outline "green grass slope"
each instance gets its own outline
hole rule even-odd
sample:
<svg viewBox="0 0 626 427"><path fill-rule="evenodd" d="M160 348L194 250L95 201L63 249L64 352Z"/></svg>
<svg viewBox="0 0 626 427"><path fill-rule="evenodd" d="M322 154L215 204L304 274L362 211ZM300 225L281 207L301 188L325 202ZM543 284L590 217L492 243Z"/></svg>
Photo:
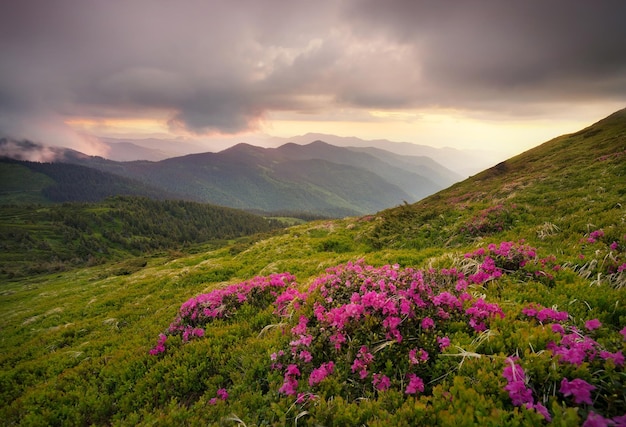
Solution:
<svg viewBox="0 0 626 427"><path fill-rule="evenodd" d="M380 222L371 235L376 247L404 247L419 248L433 246L452 247L478 240L500 230L506 235L519 235L533 226L535 235L544 235L558 229L559 240L591 229L600 223L612 220L615 227L622 223L622 205L626 196L626 110L622 110L593 125L573 134L562 136L499 164L414 205L384 212Z"/></svg>
<svg viewBox="0 0 626 427"><path fill-rule="evenodd" d="M233 245L178 258L150 257L139 271L117 275L118 264L105 264L53 275L6 281L0 286L0 418L5 425L490 425L622 425L626 414L624 355L626 348L626 215L623 207L626 164L626 111L621 111L580 132L560 137L413 205L406 205L367 217L307 223L267 239L240 241Z"/></svg>

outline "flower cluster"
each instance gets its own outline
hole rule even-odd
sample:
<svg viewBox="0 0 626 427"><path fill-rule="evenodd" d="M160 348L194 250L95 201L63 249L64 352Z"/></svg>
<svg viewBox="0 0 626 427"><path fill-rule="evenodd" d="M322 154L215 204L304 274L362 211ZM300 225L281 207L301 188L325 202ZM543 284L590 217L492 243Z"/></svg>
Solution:
<svg viewBox="0 0 626 427"><path fill-rule="evenodd" d="M432 370L438 355L450 345L450 338L445 334L450 324L465 325L466 333L475 333L486 329L492 318L505 316L499 306L466 293L467 281L464 274L453 269L423 271L391 265L372 267L360 261L332 268L312 283L308 291L308 297L299 311L300 315L291 317L297 321L289 330L289 347L272 354L273 368L282 374L281 393L289 395L313 391L330 378L340 382L346 397L360 397L365 393L383 392L389 389L402 389L407 395L424 392L426 383L432 379ZM394 366L388 365L388 360L395 360Z"/></svg>
<svg viewBox="0 0 626 427"><path fill-rule="evenodd" d="M158 340L157 345L148 352L152 355L157 355L166 351L166 347L165 345L167 338L168 337L164 334L160 334Z"/></svg>
<svg viewBox="0 0 626 427"><path fill-rule="evenodd" d="M547 421L551 421L551 417L546 407L542 404L538 402L535 402L532 391L528 386L527 382L528 380L524 370L517 362L517 358L510 357L506 359L507 364L503 371L503 376L507 381L507 385L503 388L508 392L514 406L523 406L529 409L533 409L543 416Z"/></svg>
<svg viewBox="0 0 626 427"><path fill-rule="evenodd" d="M214 397L209 400L209 404L214 405L220 400L224 401L228 399L229 395L226 389L222 388L218 389L216 393L216 397Z"/></svg>
<svg viewBox="0 0 626 427"><path fill-rule="evenodd" d="M586 362L591 362L598 357L603 360L612 360L615 365L622 368L624 364L624 356L620 350L614 353L603 350L599 343L590 337L585 335L575 327L573 326L568 329L572 332L568 333L563 329L554 330L560 333L560 340L556 342L552 341L545 347L555 355L559 357L559 361L563 363L567 363L579 366ZM599 322L596 318L585 323L590 330L596 329Z"/></svg>
<svg viewBox="0 0 626 427"><path fill-rule="evenodd" d="M626 155L626 150L622 151L604 155L597 158L596 160L602 162L609 160L620 158L622 156Z"/></svg>
<svg viewBox="0 0 626 427"><path fill-rule="evenodd" d="M597 319L591 319L584 322L586 332L568 323L573 319L567 312L543 307L537 304L531 304L522 310L522 314L549 327L557 338L547 343L545 349L551 360L556 360L559 364L552 364L551 378L558 373L562 372L558 389L565 405L589 405L587 420L584 425L597 425L601 426L618 425L626 419L623 413L608 419L599 413L606 410L615 415L616 405L611 403L620 392L620 386L605 380L599 380L594 384L588 382L590 377L582 378L570 376L577 372L584 376L592 368L597 372L623 372L625 360L621 350L613 352L607 350L597 341L587 334L601 333L602 323ZM549 421L550 415L545 407L534 401L533 392L530 382L517 358L507 358L508 365L504 368L503 375L507 380L505 388L509 395L513 404L517 406L524 406L528 409L534 409ZM549 382L545 384L535 384L535 390L542 390L544 398L558 387ZM626 342L626 327L620 331Z"/></svg>
<svg viewBox="0 0 626 427"><path fill-rule="evenodd" d="M569 318L569 314L564 311L558 311L553 308L546 308L540 305L541 304L532 303L523 309L522 308L522 313L529 317L538 319L542 323L547 322L545 321L561 323L567 321Z"/></svg>
<svg viewBox="0 0 626 427"><path fill-rule="evenodd" d="M480 211L476 216L471 218L461 227L460 231L472 237L482 236L500 232L509 228L513 225L514 218L513 213L518 207L513 204L509 206L499 204Z"/></svg>
<svg viewBox="0 0 626 427"><path fill-rule="evenodd" d="M295 307L297 307L297 301L307 297L295 289L295 277L287 272L280 274L274 274L267 277L256 277L250 280L196 296L183 303L180 308L177 316L167 329L167 335L181 335L183 342L204 336L204 326L215 319L231 317L243 304L249 304L259 307L265 307L273 302L278 313L282 313L290 302ZM156 355L165 351L166 334L161 334L157 346L150 350L150 354Z"/></svg>
<svg viewBox="0 0 626 427"><path fill-rule="evenodd" d="M579 378L570 381L565 377L561 382L559 392L566 396L573 396L574 403L578 404L585 403L590 405L593 403L591 397L591 392L597 388L584 380Z"/></svg>
<svg viewBox="0 0 626 427"><path fill-rule="evenodd" d="M556 257L552 256L539 259L535 248L525 244L524 241L516 242L506 241L498 244L491 243L486 248L482 247L464 255L466 261L463 265L464 271L475 267L475 272L468 277L469 281L475 283L484 283L492 279L496 279L504 274L516 273L525 278L529 278L550 283L554 278L552 272L557 271L561 268L556 262Z"/></svg>
<svg viewBox="0 0 626 427"><path fill-rule="evenodd" d="M585 264L575 266L574 269L582 277L593 279L595 284L599 284L605 282L610 284L616 288L626 287L626 234L621 239L601 229L590 232L580 240L581 246L580 260L586 260Z"/></svg>

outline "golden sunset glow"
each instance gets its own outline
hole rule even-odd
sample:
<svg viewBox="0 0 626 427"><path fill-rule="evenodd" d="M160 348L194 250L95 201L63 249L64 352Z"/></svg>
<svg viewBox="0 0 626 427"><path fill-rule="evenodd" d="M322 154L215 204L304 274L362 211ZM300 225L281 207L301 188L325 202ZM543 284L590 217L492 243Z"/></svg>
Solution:
<svg viewBox="0 0 626 427"><path fill-rule="evenodd" d="M83 118L78 117L65 120L65 124L78 132L93 134L99 136L118 136L123 135L127 136L142 137L148 135L168 135L169 131L167 123L160 119L146 118L121 118L105 119Z"/></svg>

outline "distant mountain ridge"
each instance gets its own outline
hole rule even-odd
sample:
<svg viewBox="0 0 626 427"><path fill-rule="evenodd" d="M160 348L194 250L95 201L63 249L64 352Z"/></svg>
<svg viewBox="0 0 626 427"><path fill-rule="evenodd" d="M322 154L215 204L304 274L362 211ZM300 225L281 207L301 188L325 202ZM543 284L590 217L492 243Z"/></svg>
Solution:
<svg viewBox="0 0 626 427"><path fill-rule="evenodd" d="M267 142L276 146L291 142L301 145L305 145L313 141L321 140L338 147L363 149L364 148L374 148L404 156L424 156L432 159L439 164L465 177L472 175L494 165L500 161L501 156L487 150L461 150L449 147L436 147L406 142L398 142L385 139L366 140L356 137L346 137L329 134L317 133L308 133L303 135L286 138L273 137Z"/></svg>
<svg viewBox="0 0 626 427"><path fill-rule="evenodd" d="M297 211L335 217L369 214L404 203L412 203L451 185L462 177L426 157L402 156L379 149L336 147L320 140L304 145L289 143L276 148L265 148L241 143L216 153L202 153L170 158L156 162L148 161L117 162L99 157L92 157L67 149L56 148L50 157L61 162L93 169L105 174L98 178L99 186L123 189L123 194L145 195L150 197L177 198L215 204L240 209L269 212L284 211ZM102 188L88 189L94 178L66 182L62 185L52 176L57 183L54 201L62 197L62 188L73 188L68 200L85 201L78 194L100 194L115 195ZM64 168L55 162L53 167L28 167L49 176L53 171L58 174ZM31 153L47 151L33 143L23 143L24 148ZM126 181L113 183L109 176L118 176ZM51 193L47 186L45 192Z"/></svg>
<svg viewBox="0 0 626 427"><path fill-rule="evenodd" d="M458 181L460 177L433 161L421 158L407 157L397 164L389 163L395 159L392 153L360 152L318 141L306 145L286 144L277 148L264 148L242 143L216 153L201 153L166 159L159 162L113 162L100 159L78 160L82 164L141 181L149 185L159 187L188 199L238 208L268 211L285 210L297 210L335 216L366 214L407 202L411 203L436 192Z"/></svg>
<svg viewBox="0 0 626 427"><path fill-rule="evenodd" d="M225 150L239 142L261 147L276 148L291 143L298 145L307 145L316 141L322 141L337 147L359 149L377 149L403 156L409 156L428 157L447 168L464 177L473 175L505 159L505 155L491 150L459 149L448 147L436 147L406 142L400 142L383 139L367 140L355 137L344 137L330 134L316 133L307 134L285 138L265 136L249 137L242 141L220 140L210 142L210 146L202 146L190 141L171 139L160 139L156 138L136 139L100 138L100 142L108 148L108 154L103 156L109 160L122 161L135 161L140 160L159 161L167 158L183 156L187 154L196 154L204 152L219 152Z"/></svg>

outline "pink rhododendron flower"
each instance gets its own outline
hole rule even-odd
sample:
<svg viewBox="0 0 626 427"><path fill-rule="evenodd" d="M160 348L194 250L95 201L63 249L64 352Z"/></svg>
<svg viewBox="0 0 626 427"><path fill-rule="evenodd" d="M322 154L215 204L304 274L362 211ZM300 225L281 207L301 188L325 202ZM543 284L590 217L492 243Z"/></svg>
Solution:
<svg viewBox="0 0 626 427"><path fill-rule="evenodd" d="M329 339L334 345L335 350L340 350L342 343L346 342L346 338L345 335L340 332L336 332L336 333L332 335Z"/></svg>
<svg viewBox="0 0 626 427"><path fill-rule="evenodd" d="M285 376L283 384L279 390L279 393L282 393L286 395L295 395L297 392L298 382L294 377L290 376Z"/></svg>
<svg viewBox="0 0 626 427"><path fill-rule="evenodd" d="M301 374L299 369L297 365L295 364L289 364L286 371L286 375L295 376L300 376Z"/></svg>
<svg viewBox="0 0 626 427"><path fill-rule="evenodd" d="M157 344L154 348L149 351L149 354L153 355L157 355L166 351L166 347L165 345L167 338L168 337L164 334L160 334L159 337Z"/></svg>
<svg viewBox="0 0 626 427"><path fill-rule="evenodd" d="M618 249L619 246L617 242L615 241L611 243L610 248L610 249L614 251Z"/></svg>
<svg viewBox="0 0 626 427"><path fill-rule="evenodd" d="M615 365L620 367L624 365L625 359L623 354L622 351L614 352L616 353L611 353L607 351L601 351L600 353L600 357L605 360L613 360L613 361Z"/></svg>
<svg viewBox="0 0 626 427"><path fill-rule="evenodd" d="M596 230L590 233L590 237L596 239L603 237L605 235L603 230L601 228L600 230Z"/></svg>
<svg viewBox="0 0 626 427"><path fill-rule="evenodd" d="M597 329L600 327L601 327L602 323L596 318L588 321L585 324L585 328L590 331Z"/></svg>
<svg viewBox="0 0 626 427"><path fill-rule="evenodd" d="M612 420L604 418L603 416L592 411L590 411L585 421L582 425L584 427L606 427L616 425Z"/></svg>
<svg viewBox="0 0 626 427"><path fill-rule="evenodd" d="M411 349L409 352L409 360L410 364L415 365L425 362L429 359L429 354L424 349L420 349L419 351L416 349Z"/></svg>
<svg viewBox="0 0 626 427"><path fill-rule="evenodd" d="M598 344L597 342L590 338L582 335L572 327L573 333L565 335L564 334L558 346L555 342L549 342L545 349L552 351L556 355L560 356L560 361L580 366L586 359L593 360L597 354Z"/></svg>
<svg viewBox="0 0 626 427"><path fill-rule="evenodd" d="M372 382L376 389L380 391L384 391L388 389L389 389L390 385L391 385L390 380L388 377L382 374L377 374L377 373L373 375L373 379Z"/></svg>
<svg viewBox="0 0 626 427"><path fill-rule="evenodd" d="M400 313L405 316L413 317L413 311L411 307L411 303L406 299L402 299L400 303Z"/></svg>
<svg viewBox="0 0 626 427"><path fill-rule="evenodd" d="M222 389L217 390L216 394L217 396L210 399L208 403L211 405L215 405L220 400L227 400L229 395L226 389L222 388Z"/></svg>
<svg viewBox="0 0 626 427"><path fill-rule="evenodd" d="M438 343L441 351L442 351L450 345L450 339L446 336L442 337L438 337L437 340Z"/></svg>
<svg viewBox="0 0 626 427"><path fill-rule="evenodd" d="M366 346L362 346L359 351L351 367L352 372L358 372L361 379L367 378L368 374L367 368L374 360L374 356L371 354Z"/></svg>
<svg viewBox="0 0 626 427"><path fill-rule="evenodd" d="M546 407L543 404L539 403L531 404L533 403L529 403L525 405L527 409L533 409L538 413L543 416L546 421L551 422L552 419L550 414Z"/></svg>
<svg viewBox="0 0 626 427"><path fill-rule="evenodd" d="M620 333L623 337L625 341L626 339L626 327L622 328L620 331Z"/></svg>
<svg viewBox="0 0 626 427"><path fill-rule="evenodd" d="M426 318L423 318L420 324L422 328L423 329L427 330L433 328L434 328L435 324L433 320L429 317L424 317Z"/></svg>
<svg viewBox="0 0 626 427"><path fill-rule="evenodd" d="M433 298L432 301L435 306L446 306L452 309L461 309L462 305L458 298L448 292L443 292Z"/></svg>
<svg viewBox="0 0 626 427"><path fill-rule="evenodd" d="M539 310L536 317L541 323L547 320L554 321L561 321L559 322L567 321L569 316L567 312L562 311L560 312L555 310L551 308L544 308Z"/></svg>
<svg viewBox="0 0 626 427"><path fill-rule="evenodd" d="M409 382L405 390L405 394L415 394L418 392L423 392L424 390L424 383L422 379L414 374L410 373L407 377L409 380Z"/></svg>
<svg viewBox="0 0 626 427"><path fill-rule="evenodd" d="M563 335L565 334L565 330L563 326L559 324L552 324L551 327L552 331L559 334Z"/></svg>
<svg viewBox="0 0 626 427"><path fill-rule="evenodd" d="M306 329L308 321L308 318L304 316L300 316L299 320L298 325L292 328L291 332L295 335L303 335L306 333Z"/></svg>
<svg viewBox="0 0 626 427"><path fill-rule="evenodd" d="M316 385L323 381L328 375L332 374L334 367L334 362L330 361L330 362L322 364L320 367L313 370L310 375L309 381L309 385L312 386Z"/></svg>
<svg viewBox="0 0 626 427"><path fill-rule="evenodd" d="M310 352L305 350L303 350L298 354L298 358L303 361L308 363L309 362L312 360L312 356Z"/></svg>
<svg viewBox="0 0 626 427"><path fill-rule="evenodd" d="M522 314L524 314L527 316L531 317L535 317L536 316L538 312L534 307L535 306L530 306L523 309L522 310Z"/></svg>
<svg viewBox="0 0 626 427"><path fill-rule="evenodd" d="M279 390L279 392L288 395L295 395L297 392L298 382L296 378L301 375L299 368L296 364L290 364L287 368L284 376L284 380L283 384Z"/></svg>
<svg viewBox="0 0 626 427"><path fill-rule="evenodd" d="M527 404L533 404L532 390L527 387L524 381L515 380L517 381L509 382L503 389L508 392L514 406L521 406Z"/></svg>
<svg viewBox="0 0 626 427"><path fill-rule="evenodd" d="M387 316L383 321L383 327L387 328L392 330L397 328L400 324L402 320L402 319L396 316Z"/></svg>
<svg viewBox="0 0 626 427"><path fill-rule="evenodd" d="M575 404L583 403L592 404L591 395L591 391L595 390L596 387L579 378L575 378L574 380L570 381L564 378L561 383L560 392L565 396L573 396Z"/></svg>
<svg viewBox="0 0 626 427"><path fill-rule="evenodd" d="M275 361L280 357L284 356L285 352L282 350L277 351L279 352L275 352L270 355L270 359L273 361Z"/></svg>
<svg viewBox="0 0 626 427"><path fill-rule="evenodd" d="M503 376L508 382L521 381L525 380L525 373L522 367L515 363L516 358L509 357L506 359L507 363L503 371Z"/></svg>
<svg viewBox="0 0 626 427"><path fill-rule="evenodd" d="M613 417L612 420L614 423L616 427L626 427L626 413L625 415Z"/></svg>

